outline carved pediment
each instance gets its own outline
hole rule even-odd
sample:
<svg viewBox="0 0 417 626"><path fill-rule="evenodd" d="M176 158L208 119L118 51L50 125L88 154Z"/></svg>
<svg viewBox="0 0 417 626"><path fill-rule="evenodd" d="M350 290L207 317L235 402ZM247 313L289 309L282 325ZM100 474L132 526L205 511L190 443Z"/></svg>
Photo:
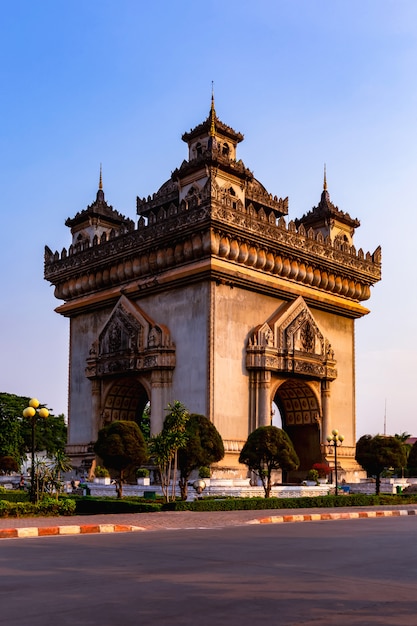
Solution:
<svg viewBox="0 0 417 626"><path fill-rule="evenodd" d="M284 305L277 310L269 320L255 329L249 338L247 352L247 369L267 369L307 376L314 378L334 379L337 374L335 366L334 353L328 340L324 337L304 299L300 296L294 301Z"/></svg>
<svg viewBox="0 0 417 626"><path fill-rule="evenodd" d="M152 369L172 369L175 365L175 347L170 338L170 333L165 326L156 323L139 307L125 296L121 296L98 337L91 347L86 371L87 377L95 377L110 374L130 372L137 372Z"/></svg>
<svg viewBox="0 0 417 626"><path fill-rule="evenodd" d="M279 350L289 352L303 352L321 356L325 356L325 339L306 304L301 296L292 303L283 307L285 309L279 312L270 320L270 324L274 329L274 335L276 339L276 345Z"/></svg>

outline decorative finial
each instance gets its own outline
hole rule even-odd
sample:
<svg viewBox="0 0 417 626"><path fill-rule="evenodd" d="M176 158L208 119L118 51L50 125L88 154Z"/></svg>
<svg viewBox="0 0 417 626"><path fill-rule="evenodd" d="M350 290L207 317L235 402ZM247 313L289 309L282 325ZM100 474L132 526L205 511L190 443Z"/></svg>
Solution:
<svg viewBox="0 0 417 626"><path fill-rule="evenodd" d="M101 190L103 189L102 178L102 165L100 162L100 167L99 184L99 190Z"/></svg>
<svg viewBox="0 0 417 626"><path fill-rule="evenodd" d="M327 191L327 187L326 170L326 164L324 164L324 175L323 190L326 191Z"/></svg>
<svg viewBox="0 0 417 626"><path fill-rule="evenodd" d="M216 116L214 102L214 81L212 81L212 92L211 99L210 120L210 137L214 137L215 135L215 120Z"/></svg>

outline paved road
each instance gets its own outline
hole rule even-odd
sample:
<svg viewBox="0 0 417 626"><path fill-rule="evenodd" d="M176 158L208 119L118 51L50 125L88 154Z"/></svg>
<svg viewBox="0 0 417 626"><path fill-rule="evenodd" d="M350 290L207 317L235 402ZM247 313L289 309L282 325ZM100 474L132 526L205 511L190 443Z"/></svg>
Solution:
<svg viewBox="0 0 417 626"><path fill-rule="evenodd" d="M159 530L151 532L12 540L0 543L0 622L12 626L91 626L139 626L257 626L262 624L292 626L365 626L369 625L414 626L417 622L417 602L415 594L417 578L417 516L410 517L296 524L228 526L189 530Z"/></svg>

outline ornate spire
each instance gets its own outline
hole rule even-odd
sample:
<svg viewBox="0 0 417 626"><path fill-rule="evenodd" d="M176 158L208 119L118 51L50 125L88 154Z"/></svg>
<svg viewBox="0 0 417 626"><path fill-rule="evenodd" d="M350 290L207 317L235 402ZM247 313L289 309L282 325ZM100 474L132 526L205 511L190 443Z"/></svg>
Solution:
<svg viewBox="0 0 417 626"><path fill-rule="evenodd" d="M96 202L103 202L105 201L103 188L102 177L102 165L100 162L99 186L98 191L97 190Z"/></svg>
<svg viewBox="0 0 417 626"><path fill-rule="evenodd" d="M210 137L214 138L215 134L215 123L216 115L214 103L214 81L212 81L212 93L211 98L210 119Z"/></svg>
<svg viewBox="0 0 417 626"><path fill-rule="evenodd" d="M326 164L324 164L324 175L323 190L326 191L327 191L327 186L326 169Z"/></svg>

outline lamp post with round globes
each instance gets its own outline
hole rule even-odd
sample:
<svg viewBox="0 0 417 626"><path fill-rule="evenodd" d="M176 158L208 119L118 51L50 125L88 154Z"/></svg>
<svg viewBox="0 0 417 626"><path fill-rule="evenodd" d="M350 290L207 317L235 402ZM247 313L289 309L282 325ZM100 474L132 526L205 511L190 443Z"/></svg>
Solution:
<svg viewBox="0 0 417 626"><path fill-rule="evenodd" d="M31 420L31 476L30 499L32 503L36 503L38 494L35 484L35 426L37 417L46 418L49 416L49 411L45 408L38 408L40 403L36 398L32 398L29 402L28 407L23 410L23 417L27 418Z"/></svg>
<svg viewBox="0 0 417 626"><path fill-rule="evenodd" d="M333 446L334 452L334 456L335 478L335 495L338 496L338 483L337 460L337 450L338 446L342 445L344 439L343 435L339 434L338 430L334 429L331 434L327 437L327 441L331 450Z"/></svg>

